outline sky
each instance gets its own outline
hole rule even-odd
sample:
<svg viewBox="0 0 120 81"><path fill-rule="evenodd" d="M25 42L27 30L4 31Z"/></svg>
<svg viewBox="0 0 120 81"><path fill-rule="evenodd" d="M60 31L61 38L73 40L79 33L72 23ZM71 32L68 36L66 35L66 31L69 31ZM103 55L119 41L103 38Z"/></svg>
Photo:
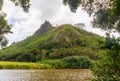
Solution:
<svg viewBox="0 0 120 81"><path fill-rule="evenodd" d="M85 29L89 31L91 31L100 34L100 35L104 35L105 34L104 32L99 30L100 29L95 29L91 28L91 26L90 22L92 19L86 12L81 10L81 8L78 8L76 13L72 13L69 8L68 6L64 6L62 3L62 0L31 0L31 6L29 12L30 13L26 13L19 7L15 7L15 5L9 0L4 0L3 12L7 13L6 19L8 22L8 23L13 25L12 30L13 34L7 34L6 36L10 45L13 42L17 42L22 40L31 35L39 28L40 28L40 25L46 20L50 21L51 24L55 25L59 25L67 23L72 24L81 23L85 23L86 27Z"/></svg>

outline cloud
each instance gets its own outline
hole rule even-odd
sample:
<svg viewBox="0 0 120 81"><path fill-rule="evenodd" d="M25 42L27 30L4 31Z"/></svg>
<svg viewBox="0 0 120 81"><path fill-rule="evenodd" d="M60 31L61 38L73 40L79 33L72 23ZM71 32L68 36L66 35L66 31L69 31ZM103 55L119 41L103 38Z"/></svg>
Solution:
<svg viewBox="0 0 120 81"><path fill-rule="evenodd" d="M92 18L90 18L88 14L84 11L81 10L83 9L79 8L78 9L76 13L72 13L69 8L70 7L62 5L60 9L58 14L57 15L54 19L52 19L50 20L54 23L60 24L69 23L73 24L78 23L84 23L88 25L90 25L90 22Z"/></svg>
<svg viewBox="0 0 120 81"><path fill-rule="evenodd" d="M40 17L41 17L41 13L40 11L34 10L30 11L30 13L25 13L23 12L22 8L19 7L15 7L13 3L7 0L5 0L4 4L5 3L3 7L3 11L7 13L7 17L6 18L8 21L8 23L13 25L11 32L12 30L13 32L13 34L7 34L6 36L8 39L10 44L15 41L16 42L24 39L28 36L32 35L35 31L36 30L40 27L39 26L42 22L42 21Z"/></svg>
<svg viewBox="0 0 120 81"><path fill-rule="evenodd" d="M44 19L49 19L53 17L58 13L60 8L61 8L62 4L62 0L31 0L31 11L34 10L40 11L42 14L41 15L41 19L46 20Z"/></svg>
<svg viewBox="0 0 120 81"><path fill-rule="evenodd" d="M3 11L7 13L7 15L6 19L7 19L9 23L13 25L12 30L15 33L13 34L8 34L6 35L9 41L9 43L11 43L15 41L16 41L16 42L24 39L28 36L32 35L35 31L36 30L41 26L39 25L45 21L43 20L48 20L54 25L59 24L57 25L68 23L74 24L79 23L85 23L87 27L90 26L90 22L91 18L83 11L79 7L76 13L72 13L69 8L68 6L64 6L62 3L62 0L31 0L31 5L30 12L28 13L24 13L22 9L23 8L17 7L15 7L13 3L8 0L4 0L5 2L4 1Z"/></svg>

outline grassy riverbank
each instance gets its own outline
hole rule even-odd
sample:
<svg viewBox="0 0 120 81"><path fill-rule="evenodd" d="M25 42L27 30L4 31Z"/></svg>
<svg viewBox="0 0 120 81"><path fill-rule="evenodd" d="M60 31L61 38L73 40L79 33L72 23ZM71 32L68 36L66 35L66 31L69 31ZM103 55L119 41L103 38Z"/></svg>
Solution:
<svg viewBox="0 0 120 81"><path fill-rule="evenodd" d="M51 68L51 66L47 64L36 63L24 62L14 62L4 61L0 61L0 69L47 69Z"/></svg>
<svg viewBox="0 0 120 81"><path fill-rule="evenodd" d="M53 59L55 60L50 59L37 62L18 62L4 61L0 61L0 69L88 69L92 67L94 61L88 58L89 57L81 56L71 56L61 59Z"/></svg>

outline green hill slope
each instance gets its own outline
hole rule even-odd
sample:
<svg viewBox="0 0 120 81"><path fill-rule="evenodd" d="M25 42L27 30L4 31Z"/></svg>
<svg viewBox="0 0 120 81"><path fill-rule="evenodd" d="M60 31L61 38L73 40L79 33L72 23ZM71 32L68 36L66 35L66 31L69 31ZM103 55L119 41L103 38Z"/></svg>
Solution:
<svg viewBox="0 0 120 81"><path fill-rule="evenodd" d="M62 25L59 27L52 28L52 27L46 32L43 34L36 34L36 33L32 36L31 36L24 40L20 42L14 44L0 51L0 60L9 61L30 61L34 62L43 60L48 59L61 59L70 56L87 56L92 59L96 59L98 58L98 54L101 52L100 47L98 41L99 40L102 38L103 40L103 38L95 34L88 32L84 30L81 30L71 25L67 24L63 25Z"/></svg>

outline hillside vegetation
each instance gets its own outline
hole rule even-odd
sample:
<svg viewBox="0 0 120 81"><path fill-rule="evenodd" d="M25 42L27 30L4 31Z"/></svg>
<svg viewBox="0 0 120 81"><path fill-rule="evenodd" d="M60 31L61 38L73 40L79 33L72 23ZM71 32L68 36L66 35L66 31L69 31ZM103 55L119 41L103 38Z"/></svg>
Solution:
<svg viewBox="0 0 120 81"><path fill-rule="evenodd" d="M11 61L28 62L37 62L47 60L58 59L63 60L65 58L70 57L72 59L71 57L78 56L84 56L88 58L89 59L95 60L99 59L99 55L102 51L103 52L100 48L99 40L104 38L90 32L84 31L86 30L79 29L73 26L68 24L65 24L58 27L51 27L48 31L43 34L40 34L36 33L24 40L20 42L12 44L12 45L0 51L0 60L3 61Z"/></svg>

